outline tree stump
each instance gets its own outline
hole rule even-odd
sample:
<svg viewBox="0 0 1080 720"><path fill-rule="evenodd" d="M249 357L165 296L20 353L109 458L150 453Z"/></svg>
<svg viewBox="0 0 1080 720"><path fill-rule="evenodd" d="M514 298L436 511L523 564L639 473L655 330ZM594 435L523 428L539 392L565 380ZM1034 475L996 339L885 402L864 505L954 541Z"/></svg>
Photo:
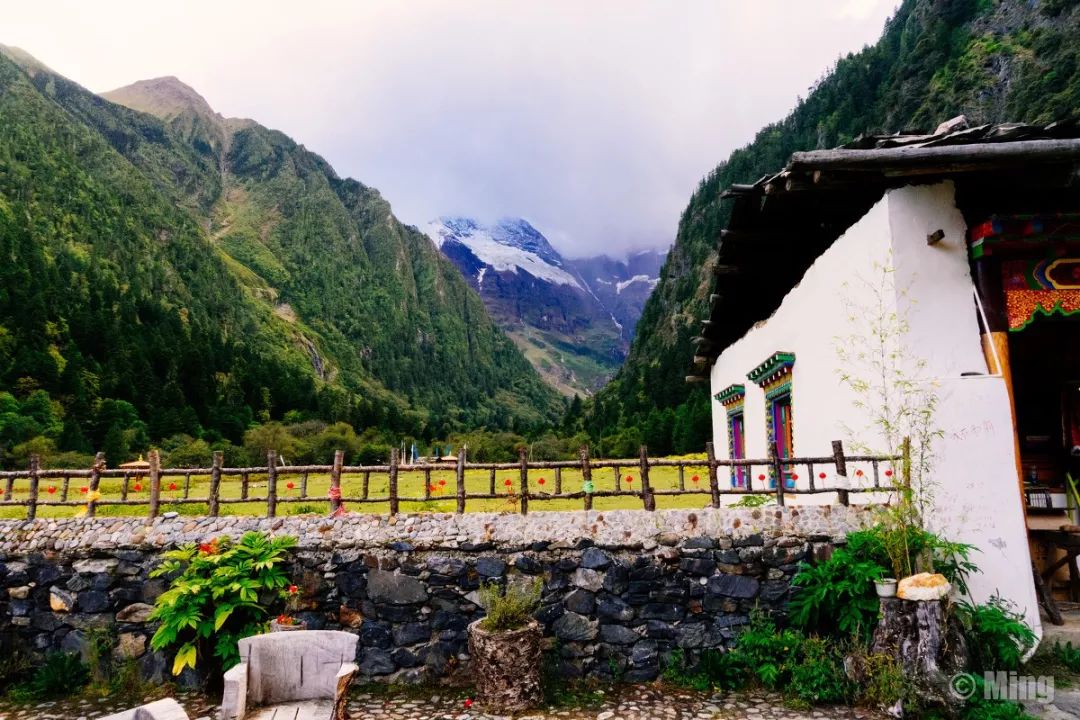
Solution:
<svg viewBox="0 0 1080 720"><path fill-rule="evenodd" d="M488 710L501 713L511 713L537 706L542 700L540 677L543 633L540 624L535 620L525 627L514 631L491 632L480 627L480 620L469 625L470 670L477 690L477 700Z"/></svg>
<svg viewBox="0 0 1080 720"><path fill-rule="evenodd" d="M929 699L950 703L955 701L949 691L950 677L964 670L967 658L967 648L961 629L948 610L947 600L913 601L896 598L882 598L881 603L881 616L873 636L871 651L875 654L884 654L893 657Z"/></svg>

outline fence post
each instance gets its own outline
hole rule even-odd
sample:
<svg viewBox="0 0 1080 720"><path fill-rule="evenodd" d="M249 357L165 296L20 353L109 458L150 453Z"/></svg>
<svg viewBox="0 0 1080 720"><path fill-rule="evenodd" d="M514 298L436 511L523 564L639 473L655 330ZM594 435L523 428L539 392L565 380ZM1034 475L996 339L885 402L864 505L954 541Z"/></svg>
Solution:
<svg viewBox="0 0 1080 720"><path fill-rule="evenodd" d="M29 476L30 485L29 502L27 509L27 519L32 520L36 519L40 477L40 458L37 454L30 455Z"/></svg>
<svg viewBox="0 0 1080 720"><path fill-rule="evenodd" d="M101 473L105 465L105 456L103 452L98 452L95 456L91 469L91 474L89 484L89 497L87 506L86 517L94 517L96 513L97 501L94 499L100 485Z"/></svg>
<svg viewBox="0 0 1080 720"><path fill-rule="evenodd" d="M398 490L398 465L399 461L397 448L391 448L389 472L389 510L391 515L396 515L399 509Z"/></svg>
<svg viewBox="0 0 1080 720"><path fill-rule="evenodd" d="M776 450L775 445L771 445L769 449L769 460L774 473L776 484L775 489L776 501L779 506L783 507L785 504L785 487L786 481L781 460Z"/></svg>
<svg viewBox="0 0 1080 720"><path fill-rule="evenodd" d="M210 516L217 517L220 511L219 504L221 473L223 462L223 451L214 451L212 457L212 462L210 483L208 508Z"/></svg>
<svg viewBox="0 0 1080 720"><path fill-rule="evenodd" d="M276 462L277 458L276 451L270 450L267 454L268 469L267 502L267 517L272 518L276 516L277 496L277 473Z"/></svg>
<svg viewBox="0 0 1080 720"><path fill-rule="evenodd" d="M160 456L159 451L155 449L151 449L148 454L149 466L150 497L149 508L149 518L157 517L159 513L161 481L160 469Z"/></svg>
<svg viewBox="0 0 1080 720"><path fill-rule="evenodd" d="M708 467L709 484L711 496L711 504L713 508L720 508L720 499L717 468L714 445L711 441L706 443L706 451Z"/></svg>
<svg viewBox="0 0 1080 720"><path fill-rule="evenodd" d="M456 512L462 515L465 511L466 498L465 479L465 451L464 447L459 447L457 456L456 475Z"/></svg>
<svg viewBox="0 0 1080 720"><path fill-rule="evenodd" d="M655 511L655 500L652 494L649 477L649 469L647 451L647 446L643 445L639 449L640 468L640 473L642 492L643 505L645 510L650 511Z"/></svg>
<svg viewBox="0 0 1080 720"><path fill-rule="evenodd" d="M843 479L844 488L838 488L837 493L838 503L843 506L849 506L849 492L847 488L848 482L846 462L842 441L837 440L832 442L834 461L837 477Z"/></svg>
<svg viewBox="0 0 1080 720"><path fill-rule="evenodd" d="M338 511L342 503L340 490L342 469L344 458L344 450L335 450L332 468L330 478L330 509L334 512Z"/></svg>
<svg viewBox="0 0 1080 720"><path fill-rule="evenodd" d="M520 478L520 500L521 504L520 511L522 515L527 515L528 511L528 464L527 451L524 447L519 450Z"/></svg>
<svg viewBox="0 0 1080 720"><path fill-rule="evenodd" d="M592 476L589 458L589 450L587 445L582 445L579 451L579 456L582 468L584 497L584 509L587 511L592 509Z"/></svg>

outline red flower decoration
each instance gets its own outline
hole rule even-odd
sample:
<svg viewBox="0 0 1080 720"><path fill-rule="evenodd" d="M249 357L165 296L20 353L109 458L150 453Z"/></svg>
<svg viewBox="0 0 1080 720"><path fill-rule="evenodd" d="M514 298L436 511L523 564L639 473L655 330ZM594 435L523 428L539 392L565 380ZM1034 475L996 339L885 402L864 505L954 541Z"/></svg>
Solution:
<svg viewBox="0 0 1080 720"><path fill-rule="evenodd" d="M893 475L893 471L890 469L888 469L884 471L884 475L887 477L891 477Z"/></svg>
<svg viewBox="0 0 1080 720"><path fill-rule="evenodd" d="M473 702L471 698L466 698L464 701L464 708L467 710L471 708L473 704Z"/></svg>
<svg viewBox="0 0 1080 720"><path fill-rule="evenodd" d="M177 484L175 483L170 483L168 487L168 490L173 491L177 490Z"/></svg>
<svg viewBox="0 0 1080 720"><path fill-rule="evenodd" d="M625 481L628 483L632 483L633 481L633 476L629 475L628 474L625 478Z"/></svg>
<svg viewBox="0 0 1080 720"><path fill-rule="evenodd" d="M55 494L57 489L55 486L49 486L46 491L50 494Z"/></svg>
<svg viewBox="0 0 1080 720"><path fill-rule="evenodd" d="M288 590L289 594L297 594L298 592L298 586L294 584L288 587Z"/></svg>
<svg viewBox="0 0 1080 720"><path fill-rule="evenodd" d="M544 485L546 481L544 481L546 480L542 477L537 480L539 485Z"/></svg>
<svg viewBox="0 0 1080 720"><path fill-rule="evenodd" d="M861 469L857 469L856 472L856 476L861 477L865 474L864 473Z"/></svg>
<svg viewBox="0 0 1080 720"><path fill-rule="evenodd" d="M510 479L508 478L504 480L504 485L508 487L511 486L512 483Z"/></svg>
<svg viewBox="0 0 1080 720"><path fill-rule="evenodd" d="M295 485L292 481L286 483L286 488L290 490L294 489Z"/></svg>
<svg viewBox="0 0 1080 720"><path fill-rule="evenodd" d="M764 474L760 474L758 477L758 479L763 481L766 479L766 475Z"/></svg>
<svg viewBox="0 0 1080 720"><path fill-rule="evenodd" d="M692 482L697 483L701 480L700 479L698 475L694 475L691 479Z"/></svg>
<svg viewBox="0 0 1080 720"><path fill-rule="evenodd" d="M139 492L143 489L142 488L141 484L138 483L134 484L133 489L135 492Z"/></svg>
<svg viewBox="0 0 1080 720"><path fill-rule="evenodd" d="M438 488L435 484L431 484L428 489L432 492L437 492Z"/></svg>
<svg viewBox="0 0 1080 720"><path fill-rule="evenodd" d="M797 481L799 476L798 475L797 473L792 473L791 476L790 475L792 481Z"/></svg>
<svg viewBox="0 0 1080 720"><path fill-rule="evenodd" d="M0 488L0 495L3 495L4 493L4 489Z"/></svg>
<svg viewBox="0 0 1080 720"><path fill-rule="evenodd" d="M438 481L438 485L441 487L446 485L446 483L445 479L441 479Z"/></svg>
<svg viewBox="0 0 1080 720"><path fill-rule="evenodd" d="M821 479L825 479L827 476L828 475L824 472L820 472L819 474L819 478Z"/></svg>
<svg viewBox="0 0 1080 720"><path fill-rule="evenodd" d="M83 494L87 494L89 489L87 486L82 486L79 491Z"/></svg>

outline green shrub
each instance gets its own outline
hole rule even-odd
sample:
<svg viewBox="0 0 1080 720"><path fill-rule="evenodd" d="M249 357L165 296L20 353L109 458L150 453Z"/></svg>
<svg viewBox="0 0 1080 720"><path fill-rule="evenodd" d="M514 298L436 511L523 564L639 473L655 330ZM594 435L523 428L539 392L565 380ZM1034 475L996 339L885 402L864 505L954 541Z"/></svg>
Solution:
<svg viewBox="0 0 1080 720"><path fill-rule="evenodd" d="M859 685L858 699L864 704L873 707L893 707L899 700L912 698L914 689L899 662L891 655L877 653L857 657L862 666L862 674L865 678Z"/></svg>
<svg viewBox="0 0 1080 720"><path fill-rule="evenodd" d="M1018 669L1026 653L1035 646L1037 639L1034 633L1010 604L996 595L985 605L975 605L963 602L957 604L957 615L964 626L974 669L981 671L1006 671Z"/></svg>
<svg viewBox="0 0 1080 720"><path fill-rule="evenodd" d="M72 695L88 684L90 677L89 670L76 653L49 653L42 664L37 667L30 680L27 690L33 699L46 700Z"/></svg>
<svg viewBox="0 0 1080 720"><path fill-rule="evenodd" d="M741 656L735 651L726 651L718 649L707 649L699 652L697 664L692 665L687 661L684 650L678 647L671 654L663 672L664 679L675 684L701 691L707 691L713 689L736 690L746 686L750 673Z"/></svg>
<svg viewBox="0 0 1080 720"><path fill-rule="evenodd" d="M731 507L741 507L754 508L763 506L773 502L772 496L761 494L743 495L738 502L732 504Z"/></svg>
<svg viewBox="0 0 1080 720"><path fill-rule="evenodd" d="M172 673L177 675L186 667L194 668L200 659L216 658L224 670L239 662L237 643L238 639L262 632L270 616L270 609L260 602L260 596L276 594L289 583L284 567L287 560L287 550L296 544L295 538L288 536L270 537L262 533L248 532L235 544L227 537L202 545L188 544L166 553L164 562L151 573L151 577L174 576L168 589L157 598L151 618L162 623L150 641L153 651L176 647Z"/></svg>
<svg viewBox="0 0 1080 720"><path fill-rule="evenodd" d="M766 688L771 689L783 688L789 684L793 667L797 664L805 637L794 629L779 630L772 619L760 610L755 610L751 615L751 622L738 637L735 651L740 659Z"/></svg>
<svg viewBox="0 0 1080 720"><path fill-rule="evenodd" d="M843 652L837 645L819 637L808 637L801 644L801 658L791 671L790 689L800 699L812 704L839 703L849 699L853 693L853 685L845 674Z"/></svg>
<svg viewBox="0 0 1080 720"><path fill-rule="evenodd" d="M529 583L508 583L504 590L497 582L487 583L479 588L480 604L488 614L481 623L482 628L489 631L510 631L520 629L530 622L539 605L542 588L542 581L537 579Z"/></svg>
<svg viewBox="0 0 1080 720"><path fill-rule="evenodd" d="M985 683L983 676L973 675L974 691L959 713L960 720L1035 720L1032 716L1025 712L1022 706L1016 702L1005 700L986 700Z"/></svg>
<svg viewBox="0 0 1080 720"><path fill-rule="evenodd" d="M793 625L806 631L838 638L858 637L866 641L873 631L879 611L879 603L873 583L886 575L886 569L877 561L851 547L838 547L828 560L814 565L803 563L792 582L795 589L789 607L790 618Z"/></svg>
<svg viewBox="0 0 1080 720"><path fill-rule="evenodd" d="M1072 672L1076 673L1080 671L1080 649L1074 649L1071 641L1063 645L1057 640L1051 650L1052 659Z"/></svg>

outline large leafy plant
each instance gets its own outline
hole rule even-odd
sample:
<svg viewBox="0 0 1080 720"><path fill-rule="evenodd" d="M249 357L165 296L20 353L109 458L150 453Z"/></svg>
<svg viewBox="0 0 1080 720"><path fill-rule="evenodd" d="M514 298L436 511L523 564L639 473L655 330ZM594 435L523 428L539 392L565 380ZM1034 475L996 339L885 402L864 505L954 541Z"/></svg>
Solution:
<svg viewBox="0 0 1080 720"><path fill-rule="evenodd" d="M975 669L986 671L1008 671L1018 669L1028 651L1035 647L1038 638L1012 605L998 596L994 596L986 604L978 605L960 601L957 606L957 615L964 626L972 657L972 664Z"/></svg>
<svg viewBox="0 0 1080 720"><path fill-rule="evenodd" d="M158 597L151 618L162 623L150 641L154 650L177 647L172 672L177 675L186 667L194 668L198 661L214 657L225 670L239 662L237 640L264 631L271 612L261 599L275 597L288 582L285 566L289 550L297 541L291 536L271 537L259 532L248 532L236 543L225 537L201 545L187 544L166 553L164 562L151 573L152 577L172 577L169 589Z"/></svg>
<svg viewBox="0 0 1080 720"><path fill-rule="evenodd" d="M835 637L856 637L868 639L876 623L879 607L873 583L886 575L886 568L871 556L866 556L851 547L841 547L836 549L828 560L814 565L804 564L792 581L796 588L789 606L791 623L807 631Z"/></svg>

